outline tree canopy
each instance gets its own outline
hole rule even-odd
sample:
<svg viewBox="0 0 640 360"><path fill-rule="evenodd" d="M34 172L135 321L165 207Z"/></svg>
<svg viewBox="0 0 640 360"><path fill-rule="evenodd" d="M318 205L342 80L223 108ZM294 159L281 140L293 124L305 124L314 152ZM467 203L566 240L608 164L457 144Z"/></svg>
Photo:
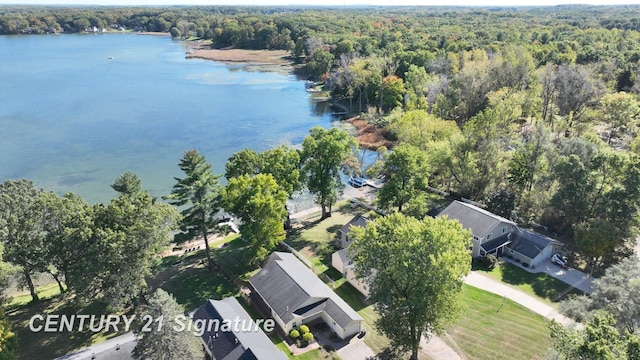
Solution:
<svg viewBox="0 0 640 360"><path fill-rule="evenodd" d="M429 337L442 332L445 325L457 319L462 310L461 295L464 277L470 270L471 261L468 249L472 235L457 222L442 218L427 218L420 220L397 213L370 222L365 228L352 228L350 236L354 239L349 251L354 261L357 276L365 281L370 290L370 296L380 317L376 322L376 327L390 339L395 347L411 351L413 359L417 359L421 336Z"/></svg>
<svg viewBox="0 0 640 360"><path fill-rule="evenodd" d="M314 127L309 131L309 135L303 140L301 157L302 167L303 181L311 193L315 195L316 201L322 208L322 219L330 215L332 205L338 200L338 192L341 192L344 187L340 177L340 170L342 165L351 153L352 148L357 148L357 142L343 130L336 128L324 129L320 127Z"/></svg>

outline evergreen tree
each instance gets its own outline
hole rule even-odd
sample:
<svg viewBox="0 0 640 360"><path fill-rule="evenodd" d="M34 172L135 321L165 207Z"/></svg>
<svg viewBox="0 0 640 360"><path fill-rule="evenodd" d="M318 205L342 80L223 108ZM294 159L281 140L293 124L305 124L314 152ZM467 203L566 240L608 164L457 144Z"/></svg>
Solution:
<svg viewBox="0 0 640 360"><path fill-rule="evenodd" d="M183 236L182 240L189 240L202 236L205 243L205 251L209 267L213 265L211 257L208 236L217 229L217 222L215 218L221 207L220 186L219 181L220 175L213 174L210 164L206 162L206 157L194 149L185 152L178 166L187 175L183 178L174 178L177 182L174 186L170 195L166 197L172 205L183 208L181 213L183 217L180 226Z"/></svg>

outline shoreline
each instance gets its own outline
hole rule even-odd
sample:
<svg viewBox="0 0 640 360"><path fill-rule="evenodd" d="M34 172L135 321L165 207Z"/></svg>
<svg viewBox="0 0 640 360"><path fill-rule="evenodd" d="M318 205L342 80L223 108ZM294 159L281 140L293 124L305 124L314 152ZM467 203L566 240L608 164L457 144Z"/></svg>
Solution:
<svg viewBox="0 0 640 360"><path fill-rule="evenodd" d="M262 64L282 64L293 65L292 61L287 59L289 52L285 50L255 50L228 48L229 49L214 49L203 43L194 41L186 41L189 49L184 56L188 59L195 58L225 62L238 63L246 63L259 65Z"/></svg>
<svg viewBox="0 0 640 360"><path fill-rule="evenodd" d="M361 147L371 150L376 151L379 147L384 146L388 149L392 149L395 144L395 141L390 140L385 136L388 132L384 128L380 128L366 121L358 116L357 116L341 121L351 124L355 129L356 133L355 137Z"/></svg>

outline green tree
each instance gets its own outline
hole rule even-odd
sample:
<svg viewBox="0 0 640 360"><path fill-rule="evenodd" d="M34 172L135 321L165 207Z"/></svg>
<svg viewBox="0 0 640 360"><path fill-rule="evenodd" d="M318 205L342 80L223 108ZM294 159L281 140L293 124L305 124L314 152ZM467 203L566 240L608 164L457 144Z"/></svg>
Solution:
<svg viewBox="0 0 640 360"><path fill-rule="evenodd" d="M457 222L443 218L419 220L399 213L395 213L369 223L365 228L352 228L352 234L354 241L350 247L356 270L356 274L367 283L370 289L370 296L375 303L376 310L380 316L375 326L390 339L396 348L411 350L411 359L417 359L421 337L442 332L445 325L457 319L462 309L461 296L464 276L470 271L470 258L468 250L471 234Z"/></svg>
<svg viewBox="0 0 640 360"><path fill-rule="evenodd" d="M179 163L179 167L186 176L182 178L174 178L177 182L173 187L171 194L165 197L173 205L184 208L181 212L182 218L180 225L182 233L181 241L189 240L202 236L205 243L205 251L209 268L213 265L210 253L208 235L217 229L216 215L220 210L221 205L219 175L213 173L210 164L206 162L206 157L194 149L185 152Z"/></svg>
<svg viewBox="0 0 640 360"><path fill-rule="evenodd" d="M10 322L5 316L3 307L0 307L0 360L14 360L18 357L14 354L18 349L18 340L16 334L12 331L12 327Z"/></svg>
<svg viewBox="0 0 640 360"><path fill-rule="evenodd" d="M111 186L114 190L121 194L134 196L138 194L142 191L141 183L141 179L134 173L129 170L122 175L115 179L114 183Z"/></svg>
<svg viewBox="0 0 640 360"><path fill-rule="evenodd" d="M575 227L574 238L576 247L586 258L588 267L591 275L596 271L602 258L607 254L614 251L620 244L621 240L616 228L605 220L601 219L597 219L589 222L579 224Z"/></svg>
<svg viewBox="0 0 640 360"><path fill-rule="evenodd" d="M626 345L615 326L615 321L611 315L607 314L596 314L592 321L587 324L584 330L567 329L560 325L554 321L550 324L551 336L554 347L561 359L571 360L575 359L594 360L618 360L627 358L627 351Z"/></svg>
<svg viewBox="0 0 640 360"><path fill-rule="evenodd" d="M253 251L254 261L260 261L266 257L284 237L284 230L283 225L287 215L285 204L287 195L278 185L271 174L259 174L253 177L245 175L229 179L227 186L223 189L222 194L225 209L241 219L240 231L244 239L248 241Z"/></svg>
<svg viewBox="0 0 640 360"><path fill-rule="evenodd" d="M426 95L428 91L428 84L431 80L424 67L419 67L415 65L411 64L408 69L408 71L404 73L405 85L409 97L408 108L417 109L427 109Z"/></svg>
<svg viewBox="0 0 640 360"><path fill-rule="evenodd" d="M290 199L295 190L300 190L300 155L296 150L283 145L276 148L271 149L258 153L250 149L245 149L235 153L230 157L226 165L226 170L225 177L229 179L243 175L253 176L261 173L266 174L271 174L282 189L286 192Z"/></svg>
<svg viewBox="0 0 640 360"><path fill-rule="evenodd" d="M320 79L327 73L328 73L332 66L334 61L334 56L328 51L324 49L320 48L313 52L307 64L307 68L309 73L311 77L316 79Z"/></svg>
<svg viewBox="0 0 640 360"><path fill-rule="evenodd" d="M391 74L383 79L383 88L384 96L381 102L381 110L387 112L397 107L401 107L403 104L404 95L406 91L405 88L403 79Z"/></svg>
<svg viewBox="0 0 640 360"><path fill-rule="evenodd" d="M21 277L21 282L27 286L34 302L39 300L34 284L33 277L47 267L45 239L41 222L42 211L38 204L38 198L42 190L36 188L31 180L23 179L19 180L8 180L0 185L0 241L4 246L6 261L19 267L19 273Z"/></svg>
<svg viewBox="0 0 640 360"><path fill-rule="evenodd" d="M596 104L604 91L604 87L600 80L593 77L586 67L578 65L561 65L556 70L554 81L556 104L559 115L570 117L569 124L570 129L575 121L580 121L586 109L590 106Z"/></svg>
<svg viewBox="0 0 640 360"><path fill-rule="evenodd" d="M104 299L114 310L118 310L142 297L147 288L146 276L150 275L154 259L171 242L171 235L177 226L179 215L173 206L155 201L146 190L135 196L122 194L107 205L99 204L93 207L94 221L93 236L91 240L92 245L75 266L74 274L82 272L83 276L74 276L68 284L82 300Z"/></svg>
<svg viewBox="0 0 640 360"><path fill-rule="evenodd" d="M275 148L264 151L261 155L263 165L260 173L267 174L271 174L277 183L287 195L291 199L293 192L301 189L300 176L300 153L296 150L283 145Z"/></svg>
<svg viewBox="0 0 640 360"><path fill-rule="evenodd" d="M184 312L183 308L178 304L172 295L161 289L157 289L150 299L148 304L140 308L136 318L141 319L149 318L153 320L161 319L161 322L141 323L135 332L138 336L138 340L133 352L134 359L180 360L184 359L203 360L205 356L202 343L192 331L179 331L182 324L187 329L192 328L191 324L185 324ZM145 324L150 325L145 328ZM181 321L181 324L176 321Z"/></svg>
<svg viewBox="0 0 640 360"><path fill-rule="evenodd" d="M387 180L378 195L378 202L384 209L390 205L398 207L398 211L402 212L403 206L411 200L419 199L423 202L428 183L429 174L428 171L428 161L426 153L416 147L406 144L401 144L395 147L384 163L383 172L386 176Z"/></svg>
<svg viewBox="0 0 640 360"><path fill-rule="evenodd" d="M347 133L343 130L336 128L332 128L327 130L320 127L314 127L309 131L310 133L303 141L301 158L302 168L302 172L305 184L311 193L316 196L316 202L321 206L323 219L331 215L331 206L337 201L338 195L338 191L342 191L344 185L340 178L340 168L343 163L351 153L351 149L357 147L356 141Z"/></svg>
<svg viewBox="0 0 640 360"><path fill-rule="evenodd" d="M229 179L245 175L254 175L260 173L263 167L262 160L260 153L248 148L246 148L233 154L228 160L225 166L225 177Z"/></svg>
<svg viewBox="0 0 640 360"><path fill-rule="evenodd" d="M600 102L602 119L609 127L609 135L607 140L608 144L611 144L612 139L620 137L628 132L634 135L640 114L640 104L635 95L622 92L618 93L608 94L603 97Z"/></svg>
<svg viewBox="0 0 640 360"><path fill-rule="evenodd" d="M62 197L53 192L42 192L39 201L43 209L43 229L46 235L47 262L49 263L47 270L57 282L61 292L65 292L62 282L62 278L68 283L75 283L75 279L85 276L83 269L77 266L87 254L92 246L93 232L93 210L81 197L69 192Z"/></svg>
<svg viewBox="0 0 640 360"><path fill-rule="evenodd" d="M424 150L430 150L432 143L440 141L444 141L453 136L461 133L455 122L441 119L422 110L412 110L404 113L395 123L391 124L390 128L395 134L400 142L407 143Z"/></svg>
<svg viewBox="0 0 640 360"><path fill-rule="evenodd" d="M637 335L640 330L640 258L631 256L622 260L618 263L607 268L603 276L593 281L592 291L591 295L576 296L562 302L560 308L563 313L579 321L587 321L593 318L598 311L603 311L612 315L615 320L620 334L628 333Z"/></svg>

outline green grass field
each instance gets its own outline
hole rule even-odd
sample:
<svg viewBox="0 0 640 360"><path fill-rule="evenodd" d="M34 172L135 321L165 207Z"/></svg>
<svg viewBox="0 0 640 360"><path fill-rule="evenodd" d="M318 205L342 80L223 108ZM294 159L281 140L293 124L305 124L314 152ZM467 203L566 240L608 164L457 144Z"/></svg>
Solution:
<svg viewBox="0 0 640 360"><path fill-rule="evenodd" d="M546 319L534 313L514 302L494 294L469 286L465 286L463 292L464 301L467 307L461 319L447 330L450 336L466 355L468 359L487 360L506 359L544 359L548 348L552 345Z"/></svg>
<svg viewBox="0 0 640 360"><path fill-rule="evenodd" d="M530 273L510 263L504 263L489 271L483 268L478 268L475 270L480 271L489 276L510 286L522 291L538 299L553 307L557 307L559 301L563 299L569 294L580 294L581 292L571 286L544 273Z"/></svg>

